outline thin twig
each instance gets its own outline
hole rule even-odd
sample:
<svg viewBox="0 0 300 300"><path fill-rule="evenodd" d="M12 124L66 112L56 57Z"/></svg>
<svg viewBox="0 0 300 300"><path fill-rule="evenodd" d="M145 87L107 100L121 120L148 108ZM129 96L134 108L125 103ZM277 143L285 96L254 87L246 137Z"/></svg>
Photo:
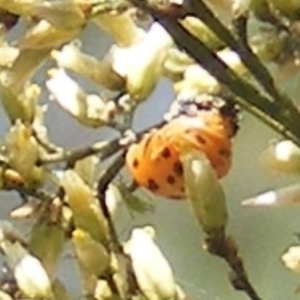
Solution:
<svg viewBox="0 0 300 300"><path fill-rule="evenodd" d="M104 141L98 142L92 145L79 149L71 150L67 150L62 153L61 152L53 154L50 154L39 159L38 165L44 165L62 162L66 162L69 166L73 164L77 161L89 156L99 154L100 156L100 160L104 160L113 155L122 149L126 149L132 143L136 141L129 139L127 143L123 143L124 140L122 136L109 141ZM158 128L165 124L166 120L161 122L147 128L135 134L136 139L138 139L150 130L154 128ZM126 132L124 137L126 140Z"/></svg>
<svg viewBox="0 0 300 300"><path fill-rule="evenodd" d="M60 151L57 153L47 155L39 159L38 165L44 165L62 162L66 162L69 165L73 164L77 161L89 156L101 153L101 159L104 159L115 153L120 150L119 137L111 141L104 141L98 142L94 144L80 149L72 150L66 150L62 152Z"/></svg>
<svg viewBox="0 0 300 300"><path fill-rule="evenodd" d="M256 116L269 126L287 138L292 140L300 147L300 114L289 98L279 93L274 84L272 77L256 55L242 42L237 40L203 3L201 0L190 0L190 7L185 7L175 4L170 1L163 2L154 0L129 0L135 5L147 11L170 33L178 47L183 49L213 76L238 96L236 100L241 106ZM205 23L220 39L224 41L239 54L244 64L248 67L252 74L266 90L272 98L267 97L263 94L255 87L243 78L238 75L210 49L201 41L190 34L180 23L180 19L187 15L192 15L200 17Z"/></svg>
<svg viewBox="0 0 300 300"><path fill-rule="evenodd" d="M138 289L138 286L136 282L130 258L124 253L122 245L119 241L115 226L108 208L107 204L105 200L105 193L110 183L117 175L123 166L124 166L125 152L124 150L113 162L108 168L101 176L98 180L97 189L97 195L101 209L107 221L108 226L110 235L111 247L113 252L121 256L125 263L127 276L128 290L129 295L124 299L131 299L130 294L135 294ZM114 278L109 278L110 280L109 284L113 286L114 284ZM117 288L117 286L114 287Z"/></svg>
<svg viewBox="0 0 300 300"><path fill-rule="evenodd" d="M271 97L272 97L271 102L277 101L282 104L285 103L291 109L295 110L295 108L292 104L292 101L286 96L281 95L274 85L274 81L272 77L266 68L261 62L259 58L253 53L248 44L235 38L231 33L213 13L205 4L202 0L188 0L188 4L191 6L191 11L205 23L220 39L226 43L230 48L238 53L244 65L249 69L251 73L256 79L264 88ZM297 114L300 121L300 116L298 112Z"/></svg>
<svg viewBox="0 0 300 300"><path fill-rule="evenodd" d="M248 17L246 14L242 14L233 20L233 25L234 31L240 42L244 44L244 47L249 47L248 40L247 31Z"/></svg>
<svg viewBox="0 0 300 300"><path fill-rule="evenodd" d="M234 241L231 237L226 237L224 233L210 236L206 239L206 246L209 253L216 255L224 259L230 267L232 271L231 282L235 289L245 292L251 300L262 300L262 299L255 290L249 280L245 269L243 265L243 262L238 253L238 249Z"/></svg>
<svg viewBox="0 0 300 300"><path fill-rule="evenodd" d="M122 248L119 242L117 234L110 214L109 209L105 200L105 193L110 183L117 175L121 169L124 165L124 160L125 152L123 151L113 162L101 176L98 180L97 189L97 198L99 199L99 203L103 213L107 221L110 233L112 250L118 253L122 252Z"/></svg>
<svg viewBox="0 0 300 300"><path fill-rule="evenodd" d="M154 12L153 14L157 21L161 23L172 36L179 47L183 49L201 65L213 76L230 89L233 93L237 95L236 101L244 108L256 116L269 126L289 139L293 140L300 147L300 119L298 122L298 115L296 119L291 116L287 117L286 110L283 111L279 105L275 105L265 96L244 79L237 75L233 70L202 42L191 35L176 19Z"/></svg>
<svg viewBox="0 0 300 300"><path fill-rule="evenodd" d="M25 195L43 201L51 201L57 196L45 190L37 189L30 189L23 186L13 189L15 190L21 195Z"/></svg>
<svg viewBox="0 0 300 300"><path fill-rule="evenodd" d="M41 134L36 130L33 129L32 131L32 135L34 136L36 140L47 152L52 153L59 153L63 151L63 150L61 147L57 146L49 141L48 139Z"/></svg>

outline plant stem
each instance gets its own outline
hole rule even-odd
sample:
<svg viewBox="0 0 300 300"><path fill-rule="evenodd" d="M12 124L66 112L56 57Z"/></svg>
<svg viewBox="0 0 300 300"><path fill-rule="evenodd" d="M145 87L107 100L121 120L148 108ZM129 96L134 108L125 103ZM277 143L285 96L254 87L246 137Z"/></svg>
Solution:
<svg viewBox="0 0 300 300"><path fill-rule="evenodd" d="M192 9L195 15L200 19L223 41L234 51L238 53L243 63L249 70L256 80L263 86L267 93L272 97L271 102L278 101L279 103L292 104L292 101L287 97L280 94L276 88L272 77L266 68L261 62L259 58L253 53L248 44L243 41L236 39L231 33L219 20L208 7L204 4L202 0L188 0L188 4ZM292 109L295 109L294 105ZM298 113L298 119L300 116Z"/></svg>
<svg viewBox="0 0 300 300"><path fill-rule="evenodd" d="M265 123L287 138L292 140L300 147L300 120L297 112L297 116L292 112L296 109L293 105L293 111L284 109L282 107L286 108L285 103L280 103L280 105L274 103L244 79L239 76L223 61L211 50L203 43L191 35L176 19L165 14L161 14L156 11L152 12L155 19L170 33L178 47L184 50L202 66L213 76L229 88L232 92L238 96L236 100L241 106L259 118Z"/></svg>
<svg viewBox="0 0 300 300"><path fill-rule="evenodd" d="M300 147L300 114L290 99L286 96L279 93L275 85L272 77L266 68L252 51L244 40L240 41L236 39L226 27L221 23L201 0L189 0L187 6L178 5L170 0L163 2L156 0L129 0L135 5L151 14L155 20L161 24L170 34L179 48L184 50L213 76L232 91L237 97L236 102L248 111L256 116L269 126L287 138L291 140ZM180 24L180 20L188 15L194 15L198 17L222 40L232 49L238 53L242 61L254 77L263 87L270 97L266 96L255 87L243 78L238 75L210 49L201 41L193 36Z"/></svg>
<svg viewBox="0 0 300 300"><path fill-rule="evenodd" d="M234 288L244 292L248 295L250 299L255 300L262 300L252 285L248 278L248 276L243 264L241 257L239 256L238 249L235 242L231 237L227 237L224 232L222 234L212 235L206 238L206 245L207 251L211 254L215 255L225 260L231 269L232 271L230 280Z"/></svg>
<svg viewBox="0 0 300 300"><path fill-rule="evenodd" d="M110 183L115 177L119 172L124 165L124 159L125 153L124 151L119 155L118 155L112 163L107 169L101 176L98 180L97 187L97 197L99 201L100 206L105 217L107 221L108 226L110 233L112 250L116 253L122 253L122 248L119 242L116 230L115 229L114 224L105 199L105 193Z"/></svg>

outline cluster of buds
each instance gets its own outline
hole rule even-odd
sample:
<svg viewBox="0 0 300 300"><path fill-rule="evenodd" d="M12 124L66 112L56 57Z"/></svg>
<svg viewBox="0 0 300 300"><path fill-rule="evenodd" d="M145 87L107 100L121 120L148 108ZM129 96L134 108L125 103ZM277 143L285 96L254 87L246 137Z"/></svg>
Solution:
<svg viewBox="0 0 300 300"><path fill-rule="evenodd" d="M46 85L55 100L68 112L80 122L87 126L98 127L108 123L118 110L110 101L99 96L86 94L76 81L70 78L65 71L70 70L95 82L105 89L124 92L129 94L132 101L138 103L146 99L156 85L160 77L164 75L172 79L176 93L218 93L222 87L215 79L190 58L176 48L171 37L159 23L155 22L146 30L134 19L137 15L135 9L131 7L124 10L125 3L120 4L120 11L114 7L109 10L106 5L87 1L52 2L48 1L21 1L15 0L8 3L4 1L0 3L1 9L15 15L28 17L32 19L29 27L23 37L18 41L18 47L13 47L3 43L0 50L3 52L1 65L4 69L1 73L0 80L4 106L12 121L20 118L27 121L32 121L35 114L35 106L40 94L40 87L30 83L30 80L42 63L49 59L54 59L57 69L50 72ZM223 44L205 24L195 17L187 15L181 21L182 25L192 34L213 50L217 50L217 54L231 68L241 75L245 75L246 71L237 54L225 48ZM114 43L103 58L98 59L81 51L73 42L89 22L94 23L113 37ZM268 5L247 3L247 1L234 1L232 5L217 8L232 18L248 10L258 11L267 10L262 15L271 13L293 19L297 14L297 2L287 6L282 6L280 1L268 1ZM267 60L274 60L279 54L283 52L289 42L281 36L271 35L273 53L272 57L266 57L264 53L270 53L270 43L266 45L267 49L263 49L260 43L254 42L253 49L260 56ZM61 86L69 87L61 92Z"/></svg>
<svg viewBox="0 0 300 300"><path fill-rule="evenodd" d="M39 259L31 254L26 248L26 240L9 222L1 221L0 226L1 236L0 243L0 247L8 266L11 271L18 286L19 292L26 297L36 299L40 298L49 299L53 299L54 295L52 291L51 281L47 273ZM8 294L6 299L12 299Z"/></svg>
<svg viewBox="0 0 300 300"><path fill-rule="evenodd" d="M116 10L109 11L105 5L83 1L56 2L42 1L25 2L16 0L9 3L0 3L0 7L12 14L34 18L25 34L18 42L18 47L14 47L3 44L1 50L5 59L0 65L5 69L1 72L0 81L4 107L12 120L20 119L31 122L34 118L36 104L40 95L40 87L29 82L42 63L51 58L56 64L55 70L49 70L49 78L45 83L52 97L61 107L86 126L97 127L107 124L120 112L120 108L108 99L104 99L99 95L88 95L65 71L70 70L99 84L102 88L114 91L120 91L129 94L132 102L138 103L146 99L154 88L161 76L168 76L174 83L175 93L180 94L219 93L222 88L219 83L200 66L184 53L176 48L171 37L159 23L155 22L146 30L134 19L136 13L133 7L126 9L120 4L120 11ZM225 63L239 74L244 75L246 71L238 56L230 50L226 49L222 43L210 30L205 24L195 17L188 15L182 19L181 23L189 32L215 51ZM83 52L78 45L73 42L89 21L94 23L113 37L115 42L100 60ZM237 2L226 7L226 13L233 18L241 9L242 3ZM287 41L283 43L281 37L276 38L274 34L272 40L277 39L279 47L274 47L276 41L272 42L272 47L279 50L267 60L273 60L279 52L283 50ZM261 44L254 43L253 50L263 57L266 52L270 53L269 48L265 50L260 47ZM275 2L274 7L280 11L280 7ZM295 10L294 5L290 10Z"/></svg>
<svg viewBox="0 0 300 300"><path fill-rule="evenodd" d="M78 264L85 291L92 299L131 299L132 293L150 300L168 299L181 300L185 297L175 282L173 271L155 241L153 228L133 229L130 239L122 244L116 238L112 222L117 208L124 197L117 184L111 183L117 172L101 165L104 159L128 145L124 140L110 143L106 141L75 153L52 144L42 117L52 102L43 107L39 102L44 94L44 85L49 99L55 102L77 122L86 127L95 128L110 126L123 134L130 129L132 117L136 107L148 98L163 76L172 81L175 94L184 98L202 94L222 95L227 89L184 51L178 48L171 35L158 21L140 18L140 9L133 5L134 1L71 0L67 1L33 0L0 0L0 90L3 109L11 124L0 148L0 189L15 190L27 200L34 196L35 201L30 201L11 213L12 217L30 217L35 220L28 240L24 241L9 223L0 223L0 248L17 286L13 293L6 293L2 298L23 297L33 299L71 299L64 286L57 277L57 268L66 243L70 241ZM186 184L187 195L196 218L205 233L210 236L223 236L227 222L227 212L224 192L210 164L204 156L182 146L181 161ZM269 0L267 6L260 6L264 1L208 1L228 23L238 15L250 9L261 20L266 20L273 24L282 17L295 38L300 37L295 24L298 18L299 3L295 0L283 6L281 1ZM248 72L237 53L228 48L207 25L192 14L186 14L178 21L183 28L215 52L217 57L240 77ZM273 167L298 174L300 157L299 148L289 142L283 142L266 151L264 161ZM265 61L281 63L290 40L286 34L276 34L269 30L269 43L250 42L253 51ZM79 40L81 34L90 23L102 34L106 34L113 40L106 53L100 57L86 53ZM8 33L19 25L19 19L26 23L26 31L15 41L9 42ZM286 191L277 191L276 197L282 199L282 195L290 195L289 202L295 203L300 189L296 186ZM76 75L99 86L99 91L91 94L76 79ZM58 170L47 166L62 161L64 168ZM46 73L44 82L40 83L38 71ZM172 1L179 7L185 6L183 2ZM100 164L102 181L98 178ZM259 203L269 202L260 198Z"/></svg>
<svg viewBox="0 0 300 300"><path fill-rule="evenodd" d="M240 14L250 10L255 13L256 17L264 21L273 22L275 17L284 17L290 20L294 20L299 18L299 13L300 5L298 1L289 1L289 3L285 3L281 0L259 1L247 1L235 0L233 4L233 9L236 14Z"/></svg>

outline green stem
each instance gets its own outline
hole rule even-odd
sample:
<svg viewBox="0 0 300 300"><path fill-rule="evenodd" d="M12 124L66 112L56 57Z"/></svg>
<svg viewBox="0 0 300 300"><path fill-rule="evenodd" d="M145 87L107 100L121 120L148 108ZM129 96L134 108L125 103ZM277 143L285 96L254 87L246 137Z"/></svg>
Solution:
<svg viewBox="0 0 300 300"><path fill-rule="evenodd" d="M248 44L235 38L231 33L219 20L208 7L204 4L202 0L189 0L188 5L192 8L192 12L199 18L224 42L234 51L238 53L243 63L249 70L254 77L258 82L272 98L270 100L274 105L278 106L278 110L281 111L282 116L288 123L292 118L297 127L300 122L300 116L299 112L294 105L291 99L290 99L285 95L281 94L274 85L274 81L267 68L263 65L258 57L253 53ZM266 113L270 113L267 110Z"/></svg>
<svg viewBox="0 0 300 300"><path fill-rule="evenodd" d="M130 141L123 143L125 144L120 143L122 136L114 139L110 141L104 141L98 142L92 145L80 149L76 149L72 151L65 151L46 155L38 160L37 165L44 165L62 162L66 162L68 166L74 165L77 161L89 156L99 154L100 160L104 160L115 154L122 149L125 149L131 145L134 141ZM145 133L154 128L160 127L165 124L166 121L163 121L141 131L136 134L136 139L138 139L144 135ZM1 156L0 158L0 165L1 163Z"/></svg>
<svg viewBox="0 0 300 300"><path fill-rule="evenodd" d="M202 42L194 37L175 19L166 15L156 11L152 12L156 20L161 23L174 39L179 48L183 49L211 74L223 84L227 86L232 92L238 96L237 101L241 106L261 119L265 123L289 139L292 139L300 147L300 119L286 113L286 110L283 111L281 106L273 104L267 97L261 93L249 83L236 74L233 70Z"/></svg>
<svg viewBox="0 0 300 300"><path fill-rule="evenodd" d="M63 152L59 151L57 153L45 155L45 157L39 159L38 165L44 165L56 163L61 162L67 162L68 165L73 165L77 161L86 157L100 153L100 159L104 160L108 157L119 151L121 148L119 141L119 137L115 139L107 142L107 141L104 142L102 141L81 149L77 149L72 151L67 151L67 150Z"/></svg>
<svg viewBox="0 0 300 300"><path fill-rule="evenodd" d="M254 77L264 88L274 100L281 102L291 102L288 98L281 95L276 88L272 77L266 68L261 62L259 58L255 55L246 43L242 42L234 37L231 33L219 20L207 6L200 0L189 0L190 7L191 7L194 14L200 19L223 41L234 51L238 53L243 63L250 71Z"/></svg>
<svg viewBox="0 0 300 300"><path fill-rule="evenodd" d="M250 282L242 260L239 255L238 251L239 252L235 242L231 237L227 237L224 235L211 235L206 238L206 247L209 253L216 255L225 260L230 267L232 271L231 282L236 289L244 292L248 295L250 299L255 300L262 300Z"/></svg>
<svg viewBox="0 0 300 300"><path fill-rule="evenodd" d="M125 152L119 154L112 163L107 169L101 176L98 180L97 187L97 197L99 201L100 206L105 217L107 221L110 233L111 243L112 250L117 253L122 253L122 248L119 242L117 233L110 213L107 205L105 197L105 193L110 183L117 175L124 165L124 160Z"/></svg>

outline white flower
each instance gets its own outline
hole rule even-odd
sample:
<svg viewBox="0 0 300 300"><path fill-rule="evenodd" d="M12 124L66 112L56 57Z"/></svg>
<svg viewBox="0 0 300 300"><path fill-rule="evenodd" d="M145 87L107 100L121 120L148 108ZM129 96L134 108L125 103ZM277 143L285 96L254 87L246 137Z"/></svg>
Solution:
<svg viewBox="0 0 300 300"><path fill-rule="evenodd" d="M132 260L132 266L140 289L149 300L175 299L176 293L176 288L173 275L171 268L158 247L153 240L153 229L146 229L137 228L132 231L130 240L126 243L125 250Z"/></svg>

